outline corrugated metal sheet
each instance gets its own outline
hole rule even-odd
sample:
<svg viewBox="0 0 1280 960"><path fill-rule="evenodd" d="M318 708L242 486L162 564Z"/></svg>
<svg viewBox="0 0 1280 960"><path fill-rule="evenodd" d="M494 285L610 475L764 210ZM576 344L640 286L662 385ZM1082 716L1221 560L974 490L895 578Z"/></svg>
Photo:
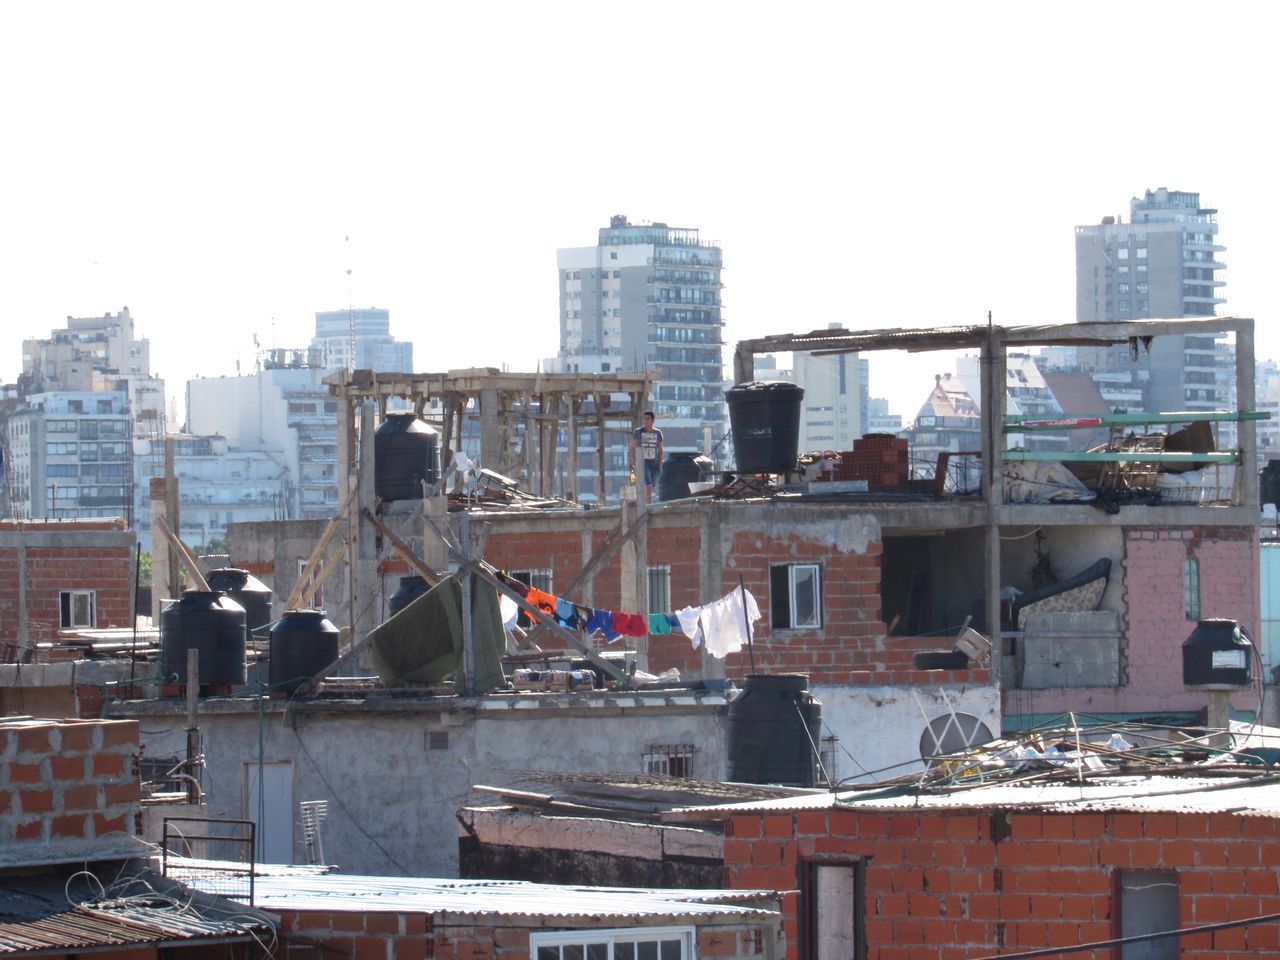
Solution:
<svg viewBox="0 0 1280 960"><path fill-rule="evenodd" d="M689 919L722 917L753 918L775 917L777 912L746 905L770 896L769 892L755 891L639 889L548 885L520 881L393 878L330 874L318 876L260 876L255 883L255 906L267 910L362 912L411 912L431 914L496 915L517 918L573 919L603 917L643 919ZM192 880L192 885L200 888L200 880Z"/></svg>
<svg viewBox="0 0 1280 960"><path fill-rule="evenodd" d="M955 789L949 792L904 790L831 793L715 807L687 808L676 812L675 818L713 814L727 815L744 813L777 814L839 808L864 810L999 809L1025 808L1060 811L1171 812L1190 811L1275 816L1280 815L1280 778L1270 775L1254 777L1205 777L1154 775L1115 777L1084 782L999 783Z"/></svg>
<svg viewBox="0 0 1280 960"><path fill-rule="evenodd" d="M272 938L271 926L260 915L251 914L239 905L224 900L219 907L211 905L208 897L189 891L186 899L172 903L165 897L133 897L101 900L91 903L71 903L66 898L64 877L22 878L21 888L0 888L0 955L32 952L73 951L103 948L194 942L225 942Z"/></svg>

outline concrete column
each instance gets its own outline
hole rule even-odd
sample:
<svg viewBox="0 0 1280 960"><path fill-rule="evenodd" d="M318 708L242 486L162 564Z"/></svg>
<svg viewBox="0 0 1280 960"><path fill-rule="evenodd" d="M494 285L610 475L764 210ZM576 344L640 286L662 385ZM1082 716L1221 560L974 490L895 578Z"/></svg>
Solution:
<svg viewBox="0 0 1280 960"><path fill-rule="evenodd" d="M371 402L363 402L358 409L359 420L357 482L357 497L351 513L355 523L355 544L356 550L354 578L355 596L353 604L354 618L351 625L353 642L359 642L379 621L377 558L374 528L361 516L364 510L373 511L375 504L374 452L375 408Z"/></svg>
<svg viewBox="0 0 1280 960"><path fill-rule="evenodd" d="M423 561L433 570L443 573L448 569L448 549L436 530L447 530L447 498L442 494L438 496L427 496L423 502L422 540L423 546Z"/></svg>
<svg viewBox="0 0 1280 960"><path fill-rule="evenodd" d="M181 530L179 484L176 474L175 459L175 437L167 435L165 439L164 456L164 472L166 484L164 493L166 520L173 533L181 539ZM180 588L180 564L175 551L169 551L168 556L168 581L174 591L173 596L177 596Z"/></svg>
<svg viewBox="0 0 1280 960"><path fill-rule="evenodd" d="M647 532L643 524L635 535L620 549L620 589L621 611L648 615ZM644 506L635 497L634 489L624 488L621 500L620 520L621 530L628 530ZM635 639L637 669L648 670L648 635Z"/></svg>
<svg viewBox="0 0 1280 960"><path fill-rule="evenodd" d="M25 542L20 539L17 544L18 598L18 625L17 642L20 653L25 653L29 643L27 600L27 559ZM25 658L19 656L19 663Z"/></svg>
<svg viewBox="0 0 1280 960"><path fill-rule="evenodd" d="M480 465L491 470L500 470L501 438L501 427L499 414L500 400L499 390L494 389L480 390L480 430L481 436Z"/></svg>
<svg viewBox="0 0 1280 960"><path fill-rule="evenodd" d="M577 394L569 394L564 399L567 403L567 463L568 477L563 493L566 498L576 502L579 498L578 481L578 412L581 400Z"/></svg>
<svg viewBox="0 0 1280 960"><path fill-rule="evenodd" d="M337 405L338 426L337 440L339 503L346 504L356 484L355 468L354 413L350 395L344 387L339 391ZM356 546L355 533L359 525L359 503L349 505L346 521L347 525L347 592L348 600L346 622L354 631L356 588L355 590Z"/></svg>
<svg viewBox="0 0 1280 960"><path fill-rule="evenodd" d="M1241 464L1238 469L1241 476L1239 490L1243 505L1259 510L1259 468L1256 443L1256 421L1249 420L1237 422L1237 439L1241 454ZM1250 412L1256 410L1254 332L1251 321L1246 328L1235 332L1236 360L1237 411Z"/></svg>

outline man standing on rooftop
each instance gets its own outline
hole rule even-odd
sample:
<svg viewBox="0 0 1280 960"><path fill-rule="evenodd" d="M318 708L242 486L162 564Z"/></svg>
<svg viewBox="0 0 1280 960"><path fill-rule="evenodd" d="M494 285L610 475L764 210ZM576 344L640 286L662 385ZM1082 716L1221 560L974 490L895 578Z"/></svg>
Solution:
<svg viewBox="0 0 1280 960"><path fill-rule="evenodd" d="M643 463L644 481L646 489L645 502L652 502L652 488L659 475L664 454L662 431L654 426L655 414L652 410L643 412L643 426L635 429L632 438L630 456L630 464L633 477L636 471L637 450L640 452Z"/></svg>

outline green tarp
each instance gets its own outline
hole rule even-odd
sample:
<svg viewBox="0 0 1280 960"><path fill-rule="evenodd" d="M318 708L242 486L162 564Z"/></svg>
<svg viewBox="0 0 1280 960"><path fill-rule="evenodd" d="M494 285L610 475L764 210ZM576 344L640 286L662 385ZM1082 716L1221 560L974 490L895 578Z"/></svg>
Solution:
<svg viewBox="0 0 1280 960"><path fill-rule="evenodd" d="M462 588L459 576L455 574L434 587L371 632L372 664L381 681L390 687L408 684L438 684L454 674L461 676L463 659ZM489 584L471 574L472 622L476 692L484 693L506 684L501 662L505 641L497 593Z"/></svg>

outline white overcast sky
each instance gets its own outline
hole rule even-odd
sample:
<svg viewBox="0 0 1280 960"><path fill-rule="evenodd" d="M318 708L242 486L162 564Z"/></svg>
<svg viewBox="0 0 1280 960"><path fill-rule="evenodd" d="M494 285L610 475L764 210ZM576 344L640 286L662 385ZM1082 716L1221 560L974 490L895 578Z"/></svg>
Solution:
<svg viewBox="0 0 1280 960"><path fill-rule="evenodd" d="M20 342L77 317L130 307L173 396L188 378L252 369L254 332L265 345L306 345L317 310L372 305L390 308L394 335L413 340L418 370L487 365L529 370L557 349L556 247L590 245L611 213L697 228L724 247L727 340L843 324L851 329L996 321L1007 324L1074 320L1073 226L1126 211L1130 196L1152 186L1197 190L1219 213L1229 312L1258 319L1258 357L1280 356L1280 289L1274 281L1280 208L1276 179L1277 14L1266 3L915 3L867 4L629 3L12 3L0 6L0 378L11 382L20 369ZM872 357L872 390L910 418L949 359Z"/></svg>

